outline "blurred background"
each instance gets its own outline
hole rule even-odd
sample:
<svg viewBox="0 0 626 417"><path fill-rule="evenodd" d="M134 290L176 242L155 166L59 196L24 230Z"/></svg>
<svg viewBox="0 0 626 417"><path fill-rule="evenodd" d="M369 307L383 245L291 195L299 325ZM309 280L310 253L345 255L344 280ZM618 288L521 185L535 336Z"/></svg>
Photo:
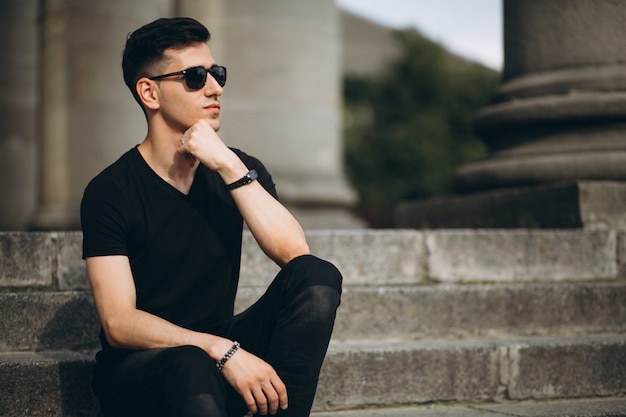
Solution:
<svg viewBox="0 0 626 417"><path fill-rule="evenodd" d="M223 128L220 134L226 143L261 158L272 172L281 198L307 228L395 227L394 209L400 201L454 194L454 173L460 165L483 158L488 150L472 130L474 114L489 103L501 80L502 58L502 6L500 0L461 1L457 0L389 0L383 3L363 0L266 0L260 3L242 0L110 0L0 0L0 38L4 53L0 57L0 170L0 230L79 229L78 209L83 189L89 180L128 149L139 143L145 135L145 118L122 82L120 61L126 35L137 27L163 16L187 15L204 22L212 33L211 48L218 62L229 68L229 80L223 99Z"/></svg>
<svg viewBox="0 0 626 417"><path fill-rule="evenodd" d="M343 139L345 168L350 184L357 192L356 212L371 227L395 227L394 210L399 201L421 199L452 194L455 169L464 163L484 157L487 149L473 131L473 119L479 109L488 104L499 83L502 63L502 12L499 0L465 2L450 0L436 2L400 0L382 3L373 1L339 0L343 38Z"/></svg>

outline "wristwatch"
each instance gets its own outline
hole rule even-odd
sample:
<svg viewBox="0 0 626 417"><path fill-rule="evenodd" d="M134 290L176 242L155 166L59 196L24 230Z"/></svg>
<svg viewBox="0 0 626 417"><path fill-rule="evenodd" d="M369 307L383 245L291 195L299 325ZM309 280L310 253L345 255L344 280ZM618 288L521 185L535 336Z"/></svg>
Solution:
<svg viewBox="0 0 626 417"><path fill-rule="evenodd" d="M238 180L232 183L225 186L227 190L232 190L248 184L257 179L258 175L256 171L257 170L251 169L245 176Z"/></svg>

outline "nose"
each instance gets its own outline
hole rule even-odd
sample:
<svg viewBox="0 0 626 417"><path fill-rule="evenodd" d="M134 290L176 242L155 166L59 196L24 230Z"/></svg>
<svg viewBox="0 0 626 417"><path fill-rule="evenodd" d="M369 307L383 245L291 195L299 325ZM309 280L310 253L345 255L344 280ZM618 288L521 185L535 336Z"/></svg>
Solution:
<svg viewBox="0 0 626 417"><path fill-rule="evenodd" d="M223 91L223 87L219 85L217 81L211 74L207 74L207 79L204 88L204 92L207 97L216 96L218 97L222 95Z"/></svg>

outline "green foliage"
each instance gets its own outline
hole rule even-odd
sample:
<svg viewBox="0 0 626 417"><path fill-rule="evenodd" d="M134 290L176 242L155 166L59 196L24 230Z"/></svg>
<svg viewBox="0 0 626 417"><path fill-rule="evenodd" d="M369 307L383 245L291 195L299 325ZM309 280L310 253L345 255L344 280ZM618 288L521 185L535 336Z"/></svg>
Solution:
<svg viewBox="0 0 626 417"><path fill-rule="evenodd" d="M451 193L454 170L460 165L483 156L485 152L484 144L472 134L472 121L476 111L487 104L499 83L499 73L485 67L451 55L440 45L425 38L414 30L397 31L397 37L402 53L380 76L369 78L346 77L344 82L345 118L345 163L348 177L359 195L361 213L373 227L392 227L392 209L400 200L431 197Z"/></svg>

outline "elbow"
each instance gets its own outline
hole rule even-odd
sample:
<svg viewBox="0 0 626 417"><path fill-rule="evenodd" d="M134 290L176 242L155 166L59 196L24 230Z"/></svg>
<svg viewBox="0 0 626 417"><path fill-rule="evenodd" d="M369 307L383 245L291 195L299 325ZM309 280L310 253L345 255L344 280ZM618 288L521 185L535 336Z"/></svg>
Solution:
<svg viewBox="0 0 626 417"><path fill-rule="evenodd" d="M300 256L306 255L310 255L311 253L310 249L306 241L305 240L294 252L294 254L291 259L293 259Z"/></svg>
<svg viewBox="0 0 626 417"><path fill-rule="evenodd" d="M276 261L281 268L294 259L298 257L311 254L308 244L304 241L297 245L292 246L284 251L280 257Z"/></svg>
<svg viewBox="0 0 626 417"><path fill-rule="evenodd" d="M102 325L106 340L109 345L114 348L122 348L126 347L123 336L124 332L122 326L122 321L114 319L103 320Z"/></svg>

